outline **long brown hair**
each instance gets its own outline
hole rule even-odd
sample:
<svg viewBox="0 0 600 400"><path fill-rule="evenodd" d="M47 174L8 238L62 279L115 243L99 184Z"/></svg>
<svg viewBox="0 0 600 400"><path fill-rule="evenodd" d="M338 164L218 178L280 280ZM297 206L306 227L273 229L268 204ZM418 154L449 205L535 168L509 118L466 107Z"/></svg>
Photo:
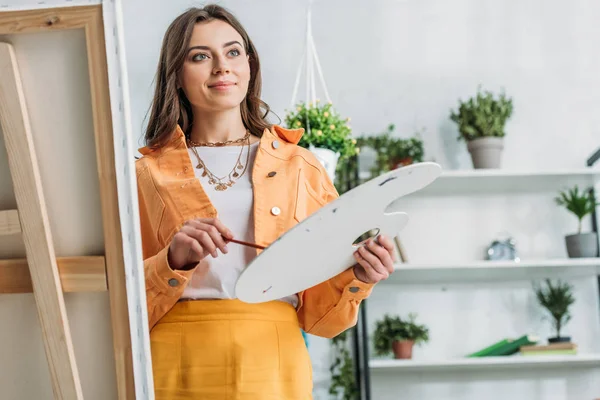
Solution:
<svg viewBox="0 0 600 400"><path fill-rule="evenodd" d="M270 111L270 107L260 99L262 83L259 57L256 49L242 25L229 11L220 6L212 4L201 8L191 8L176 18L168 28L164 36L156 76L155 92L151 106L151 113L145 135L145 142L147 146L154 148L161 147L168 142L178 123L184 133L188 136L193 123L193 116L191 104L182 90L177 88L178 76L183 67L188 47L195 24L217 19L225 22L232 26L242 37L246 53L249 57L250 69L250 77L247 94L240 106L242 120L246 128L253 134L260 137L265 129L271 126L266 119Z"/></svg>

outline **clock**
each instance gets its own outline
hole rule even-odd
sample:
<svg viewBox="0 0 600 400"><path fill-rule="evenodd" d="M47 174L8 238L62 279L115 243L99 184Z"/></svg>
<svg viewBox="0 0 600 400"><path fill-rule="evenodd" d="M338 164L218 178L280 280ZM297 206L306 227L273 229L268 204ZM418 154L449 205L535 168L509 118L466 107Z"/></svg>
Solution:
<svg viewBox="0 0 600 400"><path fill-rule="evenodd" d="M518 262L520 261L516 247L515 239L509 238L503 239L499 239L495 240L488 246L486 255L486 259L490 261L513 261Z"/></svg>

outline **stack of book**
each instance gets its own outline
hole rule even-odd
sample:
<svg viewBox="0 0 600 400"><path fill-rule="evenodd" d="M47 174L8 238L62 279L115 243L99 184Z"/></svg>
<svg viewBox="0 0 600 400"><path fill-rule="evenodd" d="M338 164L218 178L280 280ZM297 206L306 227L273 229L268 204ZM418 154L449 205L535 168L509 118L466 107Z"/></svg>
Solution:
<svg viewBox="0 0 600 400"><path fill-rule="evenodd" d="M577 354L577 344L568 342L556 343L552 343L544 345L539 344L539 338L533 335L525 335L518 338L507 338L499 341L489 346L474 353L467 355L467 357L478 357L507 356L517 354L528 356L551 355L558 355Z"/></svg>
<svg viewBox="0 0 600 400"><path fill-rule="evenodd" d="M467 357L479 357L502 356L512 355L518 353L522 347L536 345L540 339L533 335L524 335L518 338L506 338L491 345L477 352L467 355Z"/></svg>
<svg viewBox="0 0 600 400"><path fill-rule="evenodd" d="M560 355L577 354L577 345L574 343L568 343L551 343L547 345L531 345L523 346L519 349L521 354L527 356L552 355Z"/></svg>

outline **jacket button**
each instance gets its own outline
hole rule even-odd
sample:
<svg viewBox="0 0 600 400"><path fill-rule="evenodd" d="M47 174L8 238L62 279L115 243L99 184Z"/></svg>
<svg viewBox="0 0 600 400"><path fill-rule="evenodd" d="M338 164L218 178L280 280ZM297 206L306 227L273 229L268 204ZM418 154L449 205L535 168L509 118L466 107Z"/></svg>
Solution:
<svg viewBox="0 0 600 400"><path fill-rule="evenodd" d="M272 143L272 147L275 149L277 149L279 146L279 142L276 140L275 139Z"/></svg>
<svg viewBox="0 0 600 400"><path fill-rule="evenodd" d="M274 177L276 174L276 172L274 171L270 171L272 172L269 172L267 176L270 177Z"/></svg>
<svg viewBox="0 0 600 400"><path fill-rule="evenodd" d="M275 206L271 209L271 213L276 216L278 216L281 212L280 208Z"/></svg>
<svg viewBox="0 0 600 400"><path fill-rule="evenodd" d="M169 286L174 287L178 286L179 285L179 281L177 279L173 278L170 278L168 282Z"/></svg>
<svg viewBox="0 0 600 400"><path fill-rule="evenodd" d="M349 290L351 293L357 293L359 290L359 288L357 287L350 287Z"/></svg>

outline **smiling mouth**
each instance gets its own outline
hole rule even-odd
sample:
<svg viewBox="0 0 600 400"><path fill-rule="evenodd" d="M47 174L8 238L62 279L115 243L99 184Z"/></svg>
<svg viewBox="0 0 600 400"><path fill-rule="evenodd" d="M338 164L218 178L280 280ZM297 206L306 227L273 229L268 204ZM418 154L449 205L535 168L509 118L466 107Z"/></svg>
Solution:
<svg viewBox="0 0 600 400"><path fill-rule="evenodd" d="M234 83L219 83L221 84L210 85L209 88L214 89L226 89L228 88L237 85Z"/></svg>

